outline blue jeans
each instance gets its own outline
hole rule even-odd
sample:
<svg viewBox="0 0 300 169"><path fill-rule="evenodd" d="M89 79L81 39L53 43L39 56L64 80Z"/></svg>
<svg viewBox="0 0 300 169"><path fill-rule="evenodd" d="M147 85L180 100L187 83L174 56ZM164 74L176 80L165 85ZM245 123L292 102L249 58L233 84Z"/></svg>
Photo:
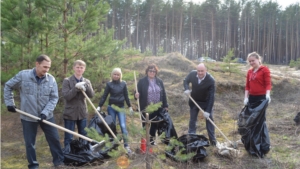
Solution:
<svg viewBox="0 0 300 169"><path fill-rule="evenodd" d="M64 119L64 124L65 128L70 129L68 130L74 131L75 129L75 122L76 124L78 129L78 133L85 136L87 135L87 132L84 130L86 126L87 121L85 117L84 119L80 120L70 120ZM65 132L64 137L64 146L68 145L72 140L73 136L74 135L67 132Z"/></svg>
<svg viewBox="0 0 300 169"><path fill-rule="evenodd" d="M110 106L108 106L107 109L108 114L111 115L112 118L114 123L116 124L116 116L118 116L120 127L123 135L124 145L125 147L128 146L128 133L126 127L126 117L125 113L121 112L119 112L115 110ZM122 106L121 108L123 108Z"/></svg>
<svg viewBox="0 0 300 169"><path fill-rule="evenodd" d="M29 169L34 169L39 167L39 163L37 162L36 155L35 146L38 126L39 124L44 133L47 141L50 148L50 151L52 155L53 161L52 161L55 166L62 164L63 164L64 158L60 143L58 131L57 129L49 125L42 122L31 122L21 119L22 124L23 128L23 133L25 142L26 150L26 154L29 165L28 166ZM47 120L48 121L54 123L55 123L53 116L52 118Z"/></svg>
<svg viewBox="0 0 300 169"><path fill-rule="evenodd" d="M190 117L188 133L191 134L196 134L196 127L197 119L199 110L196 106L192 106L194 107L190 108ZM211 141L216 141L215 134L215 128L213 124L208 120L206 118L206 127L208 134L210 142ZM209 118L213 121L214 121L213 118L213 112L211 112Z"/></svg>

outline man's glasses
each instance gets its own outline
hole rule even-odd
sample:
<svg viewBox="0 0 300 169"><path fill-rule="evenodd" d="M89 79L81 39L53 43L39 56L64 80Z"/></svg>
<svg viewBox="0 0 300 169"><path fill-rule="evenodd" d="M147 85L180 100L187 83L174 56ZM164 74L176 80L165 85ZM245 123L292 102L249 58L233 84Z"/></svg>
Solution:
<svg viewBox="0 0 300 169"><path fill-rule="evenodd" d="M156 71L152 70L148 70L149 73L156 73Z"/></svg>

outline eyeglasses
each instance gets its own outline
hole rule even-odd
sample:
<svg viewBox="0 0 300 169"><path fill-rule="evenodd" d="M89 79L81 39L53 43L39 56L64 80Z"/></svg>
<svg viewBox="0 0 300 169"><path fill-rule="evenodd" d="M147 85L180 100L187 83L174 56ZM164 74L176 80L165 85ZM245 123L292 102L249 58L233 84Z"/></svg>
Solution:
<svg viewBox="0 0 300 169"><path fill-rule="evenodd" d="M156 71L150 70L147 71L150 73L156 73Z"/></svg>

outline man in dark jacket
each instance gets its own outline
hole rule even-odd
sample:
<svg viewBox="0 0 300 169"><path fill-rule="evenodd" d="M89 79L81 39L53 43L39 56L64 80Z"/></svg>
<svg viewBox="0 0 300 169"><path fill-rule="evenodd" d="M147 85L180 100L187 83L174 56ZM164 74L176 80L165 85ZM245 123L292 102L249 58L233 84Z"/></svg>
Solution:
<svg viewBox="0 0 300 169"><path fill-rule="evenodd" d="M210 141L212 145L216 145L215 130L214 125L206 118L210 118L213 122L213 110L212 110L214 102L215 88L215 81L213 77L207 71L207 69L203 63L202 63L197 66L197 70L194 70L189 73L186 77L183 82L184 89L185 89L184 93L191 96L195 101L204 111L204 116L206 119L206 127ZM199 110L197 106L195 105L191 99L189 99L190 112L189 131L188 129L189 134L195 134L196 132L196 126L197 118ZM192 85L192 90L189 89L189 84L191 83Z"/></svg>
<svg viewBox="0 0 300 169"><path fill-rule="evenodd" d="M70 129L68 130L75 131L75 123L78 129L78 133L82 135L86 135L87 134L84 129L87 124L87 118L88 112L87 110L86 99L81 90L86 91L87 96L91 98L95 95L90 81L82 76L84 72L86 67L86 63L81 60L76 60L73 65L74 74L70 77L64 79L63 84L62 90L62 94L65 100L65 106L63 115L65 128ZM73 135L65 131L64 144L66 146L72 141Z"/></svg>

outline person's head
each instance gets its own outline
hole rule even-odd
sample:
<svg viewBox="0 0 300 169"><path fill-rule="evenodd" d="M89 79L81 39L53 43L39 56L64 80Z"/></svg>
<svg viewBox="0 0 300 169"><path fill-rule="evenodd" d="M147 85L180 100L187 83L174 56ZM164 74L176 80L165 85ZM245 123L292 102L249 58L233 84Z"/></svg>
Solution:
<svg viewBox="0 0 300 169"><path fill-rule="evenodd" d="M86 65L86 63L84 61L80 60L76 60L75 62L74 60L73 66L74 74L77 78L81 78L81 77L85 71Z"/></svg>
<svg viewBox="0 0 300 169"><path fill-rule="evenodd" d="M122 81L122 72L120 68L114 68L111 73L111 77L112 81Z"/></svg>
<svg viewBox="0 0 300 169"><path fill-rule="evenodd" d="M202 79L202 77L203 79L206 74L207 70L206 66L202 63L201 62L198 66L197 64L197 72L198 78Z"/></svg>
<svg viewBox="0 0 300 169"><path fill-rule="evenodd" d="M157 74L159 70L158 71L158 67L154 64L150 64L150 66L149 64L145 71L145 73L150 79L154 78Z"/></svg>
<svg viewBox="0 0 300 169"><path fill-rule="evenodd" d="M41 77L45 75L49 70L51 66L51 60L47 55L43 54L42 54L36 58L36 72L37 76Z"/></svg>
<svg viewBox="0 0 300 169"><path fill-rule="evenodd" d="M261 57L258 53L254 52L250 53L249 52L247 59L247 60L251 66L251 67L255 68L254 69L259 67L262 63L262 61Z"/></svg>

